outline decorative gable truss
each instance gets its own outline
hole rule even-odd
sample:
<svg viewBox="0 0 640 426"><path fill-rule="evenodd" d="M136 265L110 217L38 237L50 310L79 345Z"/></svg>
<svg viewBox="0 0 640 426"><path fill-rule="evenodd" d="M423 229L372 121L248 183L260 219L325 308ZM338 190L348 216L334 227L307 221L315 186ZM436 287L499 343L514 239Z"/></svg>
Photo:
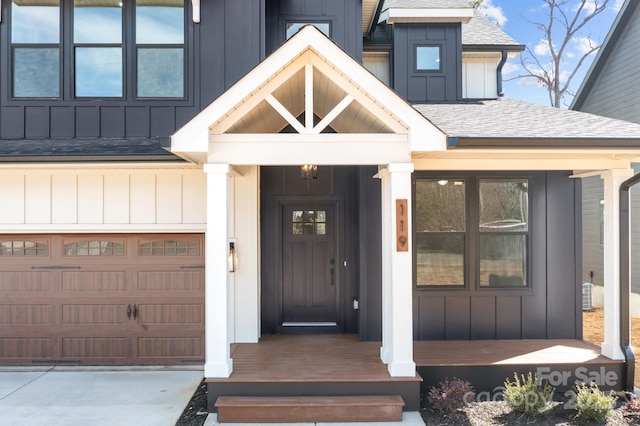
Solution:
<svg viewBox="0 0 640 426"><path fill-rule="evenodd" d="M314 27L307 26L210 105L172 137L172 151L192 161L202 163L253 164L302 164L311 162L315 164L380 164L411 161L411 151L440 150L446 149L446 139L444 134Z"/></svg>

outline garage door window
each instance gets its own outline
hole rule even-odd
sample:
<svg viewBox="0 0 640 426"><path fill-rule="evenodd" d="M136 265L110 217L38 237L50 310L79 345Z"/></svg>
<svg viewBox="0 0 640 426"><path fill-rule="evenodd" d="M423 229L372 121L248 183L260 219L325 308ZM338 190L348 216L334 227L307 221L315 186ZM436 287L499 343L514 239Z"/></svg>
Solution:
<svg viewBox="0 0 640 426"><path fill-rule="evenodd" d="M118 242L99 240L92 240L88 241L76 241L65 244L65 256L124 256L124 246L123 242Z"/></svg>
<svg viewBox="0 0 640 426"><path fill-rule="evenodd" d="M160 241L151 241L140 244L140 255L145 256L200 256L200 245L198 241L180 240L162 240Z"/></svg>
<svg viewBox="0 0 640 426"><path fill-rule="evenodd" d="M0 241L0 256L48 256L48 244L42 242L19 240Z"/></svg>

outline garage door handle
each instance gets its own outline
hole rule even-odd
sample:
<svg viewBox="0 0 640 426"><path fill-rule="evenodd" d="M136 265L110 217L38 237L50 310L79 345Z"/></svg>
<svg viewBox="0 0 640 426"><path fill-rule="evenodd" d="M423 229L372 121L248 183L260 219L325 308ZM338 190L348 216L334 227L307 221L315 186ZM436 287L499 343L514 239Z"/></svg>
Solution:
<svg viewBox="0 0 640 426"><path fill-rule="evenodd" d="M132 309L131 305L130 303L127 307L127 315L128 319L131 319Z"/></svg>
<svg viewBox="0 0 640 426"><path fill-rule="evenodd" d="M83 269L79 266L61 266L55 265L53 266L31 266L31 269L38 270L57 270L76 269Z"/></svg>
<svg viewBox="0 0 640 426"><path fill-rule="evenodd" d="M133 306L133 316L135 320L137 318L138 308L137 310L137 306L135 303Z"/></svg>

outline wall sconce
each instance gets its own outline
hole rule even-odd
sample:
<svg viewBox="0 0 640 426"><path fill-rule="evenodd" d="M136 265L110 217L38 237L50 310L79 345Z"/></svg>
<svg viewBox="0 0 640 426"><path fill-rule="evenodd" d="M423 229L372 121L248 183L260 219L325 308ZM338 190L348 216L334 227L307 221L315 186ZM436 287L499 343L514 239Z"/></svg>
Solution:
<svg viewBox="0 0 640 426"><path fill-rule="evenodd" d="M317 165L309 164L305 164L301 166L301 178L306 180L310 180L317 179L317 170L318 166Z"/></svg>
<svg viewBox="0 0 640 426"><path fill-rule="evenodd" d="M235 242L229 242L228 266L229 272L235 272L237 267L237 255L235 246Z"/></svg>

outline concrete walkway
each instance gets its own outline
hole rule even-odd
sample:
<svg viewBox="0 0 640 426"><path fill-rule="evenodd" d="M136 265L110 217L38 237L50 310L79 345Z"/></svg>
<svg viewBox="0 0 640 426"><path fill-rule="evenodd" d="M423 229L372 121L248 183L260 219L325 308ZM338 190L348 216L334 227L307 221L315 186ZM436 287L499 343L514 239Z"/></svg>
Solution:
<svg viewBox="0 0 640 426"><path fill-rule="evenodd" d="M61 426L65 425L120 426L174 426L203 377L203 371L170 368L96 369L79 367L69 368L57 367L37 370L0 369L0 425L5 426Z"/></svg>

